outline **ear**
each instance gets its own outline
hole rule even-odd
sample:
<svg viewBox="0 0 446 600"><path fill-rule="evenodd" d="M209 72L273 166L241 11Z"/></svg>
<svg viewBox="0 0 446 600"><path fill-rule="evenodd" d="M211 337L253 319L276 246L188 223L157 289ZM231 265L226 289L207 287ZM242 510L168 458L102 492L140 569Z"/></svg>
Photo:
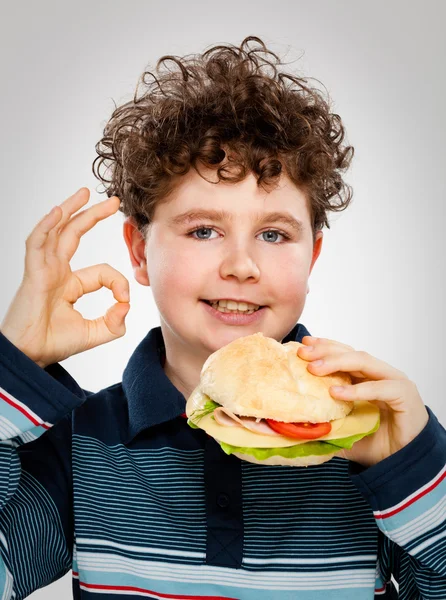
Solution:
<svg viewBox="0 0 446 600"><path fill-rule="evenodd" d="M315 241L313 247L313 251L312 260L311 262L309 274L310 274L317 259L320 254L322 247L323 236L323 232L321 231L317 231Z"/></svg>
<svg viewBox="0 0 446 600"><path fill-rule="evenodd" d="M136 281L142 285L149 286L150 284L147 268L145 254L145 240L141 233L138 229L136 223L132 217L127 217L124 222L123 227L123 234L125 242L127 246Z"/></svg>

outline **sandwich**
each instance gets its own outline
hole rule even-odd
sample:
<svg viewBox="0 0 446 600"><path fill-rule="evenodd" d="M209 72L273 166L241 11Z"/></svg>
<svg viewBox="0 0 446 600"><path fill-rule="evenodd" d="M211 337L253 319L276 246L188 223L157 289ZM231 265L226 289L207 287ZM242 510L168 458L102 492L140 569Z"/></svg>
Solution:
<svg viewBox="0 0 446 600"><path fill-rule="evenodd" d="M349 402L333 398L328 391L331 385L352 384L349 373L339 372L323 376L312 375L307 369L308 362L298 356L297 350L301 343L292 341L283 344L259 332L236 339L210 355L203 365L198 386L193 391L186 403L186 413L190 427L202 429L219 443L225 453L234 455L243 460L258 464L304 466L321 464L342 453L343 449L350 449L354 443L377 430L380 423L380 414L377 406L367 401Z"/></svg>

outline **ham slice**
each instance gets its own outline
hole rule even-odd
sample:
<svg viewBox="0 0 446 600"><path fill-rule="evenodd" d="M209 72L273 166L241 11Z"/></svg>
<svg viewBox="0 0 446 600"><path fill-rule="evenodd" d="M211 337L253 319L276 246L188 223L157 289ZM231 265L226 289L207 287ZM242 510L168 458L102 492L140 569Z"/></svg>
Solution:
<svg viewBox="0 0 446 600"><path fill-rule="evenodd" d="M278 437L284 437L275 431L268 425L264 419L259 419L255 417L243 416L239 417L224 407L217 407L213 413L215 420L219 425L226 426L244 427L245 428L256 433Z"/></svg>

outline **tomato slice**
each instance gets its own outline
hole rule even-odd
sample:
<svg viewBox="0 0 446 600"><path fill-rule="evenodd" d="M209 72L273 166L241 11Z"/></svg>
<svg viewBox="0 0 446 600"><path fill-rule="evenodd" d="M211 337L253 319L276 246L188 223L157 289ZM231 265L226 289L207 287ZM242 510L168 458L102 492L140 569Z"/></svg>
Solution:
<svg viewBox="0 0 446 600"><path fill-rule="evenodd" d="M299 439L315 439L326 435L331 432L332 427L330 422L318 423L301 422L295 423L289 423L281 422L269 419L265 419L269 426L275 431L287 437Z"/></svg>

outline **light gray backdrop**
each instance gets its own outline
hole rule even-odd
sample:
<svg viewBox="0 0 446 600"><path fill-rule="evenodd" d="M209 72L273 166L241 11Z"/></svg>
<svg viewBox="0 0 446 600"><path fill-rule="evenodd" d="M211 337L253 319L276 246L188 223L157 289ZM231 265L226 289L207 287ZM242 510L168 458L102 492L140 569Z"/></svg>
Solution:
<svg viewBox="0 0 446 600"><path fill-rule="evenodd" d="M26 236L43 215L83 185L91 189L91 204L105 198L96 191L98 183L91 172L95 144L116 103L131 99L139 74L164 54L192 54L220 42L238 43L248 35L257 35L288 59L301 74L316 77L326 85L346 126L349 142L357 150L346 181L354 188L354 200L348 211L331 217L332 229L326 231L321 255L310 278L310 292L301 320L314 335L331 338L371 353L405 372L417 385L424 400L446 425L444 381L445 297L444 243L445 193L445 23L446 11L443 0L306 1L296 0L207 2L108 0L65 2L49 1L10 3L3 0L0 19L1 109L1 267L0 322L22 278ZM72 263L73 269L105 261L121 271L130 280L132 308L127 318L126 337L64 361L64 365L82 387L96 391L121 380L122 371L136 345L159 321L150 290L135 283L122 234L122 215L117 213L85 236ZM76 306L87 318L99 317L113 302L111 292L103 290L82 299ZM71 574L31 596L35 600L71 599Z"/></svg>

